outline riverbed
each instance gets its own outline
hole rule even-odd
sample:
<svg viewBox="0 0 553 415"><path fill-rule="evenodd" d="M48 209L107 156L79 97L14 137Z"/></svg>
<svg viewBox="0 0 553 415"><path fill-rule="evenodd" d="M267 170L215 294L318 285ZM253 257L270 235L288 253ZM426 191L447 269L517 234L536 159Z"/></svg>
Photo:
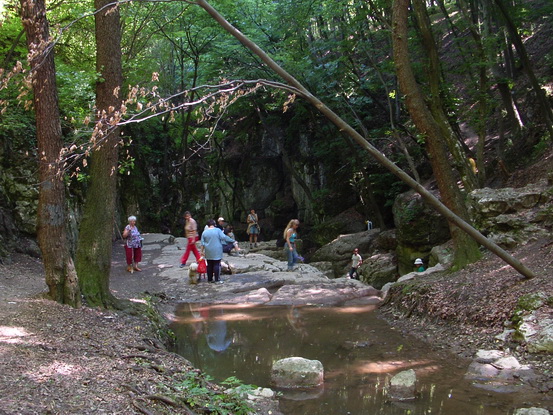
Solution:
<svg viewBox="0 0 553 415"><path fill-rule="evenodd" d="M499 415L511 414L515 408L523 406L523 397L513 394L491 392L480 388L465 380L464 376L469 362L446 352L438 353L426 343L396 331L378 316L374 306L348 307L270 307L266 306L181 304L176 311L176 321L172 327L178 338L176 351L219 382L233 376L244 383L264 387L271 387L270 374L273 362L283 358L297 356L321 361L325 370L325 383L323 388L307 391L280 391L280 410L287 415L360 414L386 414ZM408 369L414 369L417 375L417 398L406 402L392 402L387 398L386 389L391 376Z"/></svg>

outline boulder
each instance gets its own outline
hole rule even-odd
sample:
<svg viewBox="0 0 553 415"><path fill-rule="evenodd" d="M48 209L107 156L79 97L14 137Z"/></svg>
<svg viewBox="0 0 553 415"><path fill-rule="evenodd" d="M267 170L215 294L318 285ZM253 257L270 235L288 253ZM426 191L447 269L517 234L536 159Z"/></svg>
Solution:
<svg viewBox="0 0 553 415"><path fill-rule="evenodd" d="M279 360L273 364L271 375L272 384L279 388L289 389L304 388L316 388L322 386L324 382L324 369L322 363L317 360L310 360L300 357L291 357Z"/></svg>
<svg viewBox="0 0 553 415"><path fill-rule="evenodd" d="M487 188L474 190L467 196L468 203L477 227L490 239L497 244L505 248L511 248L543 236L548 236L549 232L544 225L551 221L550 215L544 214L544 205L551 203L551 193L546 181L542 181L522 188L511 188L493 189Z"/></svg>
<svg viewBox="0 0 553 415"><path fill-rule="evenodd" d="M416 391L416 375L414 369L408 369L410 370L403 371L393 376L390 382L388 390L388 394L391 400L399 401L410 400L415 399Z"/></svg>
<svg viewBox="0 0 553 415"><path fill-rule="evenodd" d="M398 196L393 205L394 221L396 228L397 248L396 250L399 274L402 275L413 270L413 259L418 258L427 259L433 247L444 243L450 239L449 227L447 221L434 209L427 205L419 194L413 191L409 191Z"/></svg>
<svg viewBox="0 0 553 415"><path fill-rule="evenodd" d="M514 336L514 340L526 343L529 352L533 353L537 353L541 352L546 353L553 353L553 324L552 311L550 307L543 307L538 310L536 310L527 315L523 316L517 327Z"/></svg>
<svg viewBox="0 0 553 415"><path fill-rule="evenodd" d="M398 276L395 255L392 253L379 253L363 259L363 265L359 268L360 280L378 289L382 288L387 283L396 281Z"/></svg>
<svg viewBox="0 0 553 415"><path fill-rule="evenodd" d="M522 408L516 409L513 415L549 415L550 413L547 409L534 407L530 407L532 408Z"/></svg>
<svg viewBox="0 0 553 415"><path fill-rule="evenodd" d="M551 199L546 180L535 184L531 184L522 188L509 188L493 189L487 188L477 189L471 192L468 196L468 200L472 210L478 217L497 217L498 215L518 212L530 209L548 201Z"/></svg>
<svg viewBox="0 0 553 415"><path fill-rule="evenodd" d="M381 292L356 280L344 280L335 280L330 283L307 284L295 285L286 285L282 287L274 294L268 305L314 305L335 306L343 304L350 300L365 297L378 297Z"/></svg>
<svg viewBox="0 0 553 415"><path fill-rule="evenodd" d="M536 377L535 373L531 370L529 366L521 365L516 358L502 351L496 350L479 350L469 366L465 375L465 379L473 381L475 386L489 390L499 392L519 392L526 386L520 381L530 381Z"/></svg>
<svg viewBox="0 0 553 415"><path fill-rule="evenodd" d="M334 263L339 263L343 268L351 259L352 253L354 248L358 248L362 257L365 256L374 251L374 245L379 233L379 229L374 229L369 231L365 231L353 234L341 235L326 245L317 250L311 257L311 261L317 262L326 261Z"/></svg>

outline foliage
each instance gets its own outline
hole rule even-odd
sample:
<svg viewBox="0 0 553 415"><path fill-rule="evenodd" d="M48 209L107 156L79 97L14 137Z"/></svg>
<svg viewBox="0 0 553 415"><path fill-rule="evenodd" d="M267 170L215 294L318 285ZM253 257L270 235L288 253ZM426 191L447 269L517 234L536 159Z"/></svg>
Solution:
<svg viewBox="0 0 553 415"><path fill-rule="evenodd" d="M237 378L231 377L221 383L235 389L227 391L223 391L209 384L211 378L195 371L188 371L174 376L181 379L170 386L170 388L165 385L158 385L158 389L172 398L177 401L181 401L192 408L196 408L208 411L209 413L221 415L249 415L253 410L240 395L257 387L251 385L244 385Z"/></svg>

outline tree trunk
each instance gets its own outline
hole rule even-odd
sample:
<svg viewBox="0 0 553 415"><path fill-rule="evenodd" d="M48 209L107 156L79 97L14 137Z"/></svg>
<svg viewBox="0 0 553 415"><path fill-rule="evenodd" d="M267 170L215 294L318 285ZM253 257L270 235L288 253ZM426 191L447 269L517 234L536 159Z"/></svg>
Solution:
<svg viewBox="0 0 553 415"><path fill-rule="evenodd" d="M246 47L262 60L266 65L297 90L297 93L309 102L331 121L338 129L351 137L377 161L421 195L425 200L448 220L454 223L476 241L484 246L514 268L526 278L534 278L535 274L507 252L485 237L478 231L450 210L431 193L388 159L348 124L317 98L311 94L308 90L291 75L282 68L253 42L236 29L227 21L210 5L204 0L197 0L196 3L205 10L227 31L235 37Z"/></svg>
<svg viewBox="0 0 553 415"><path fill-rule="evenodd" d="M409 59L407 20L408 0L396 0L393 7L394 23L393 29L394 59L400 88L405 96L406 106L414 123L419 131L424 134L427 149L435 178L444 204L453 212L466 221L469 216L448 160L448 156L443 139L443 133L426 104L422 93L415 79ZM455 251L454 256L454 265L459 268L480 258L480 252L475 241L449 221Z"/></svg>
<svg viewBox="0 0 553 415"><path fill-rule="evenodd" d="M451 154L453 163L461 178L467 192L471 191L478 187L476 179L468 158L464 151L461 142L461 138L455 134L446 114L444 108L442 85L443 76L439 59L438 51L432 31L425 3L421 0L413 0L412 3L419 29L422 39L422 43L428 59L428 63L425 68L429 85L430 93L426 100L432 117L436 126L440 131L440 138L447 146Z"/></svg>
<svg viewBox="0 0 553 415"><path fill-rule="evenodd" d="M122 83L121 50L120 43L121 39L120 18L118 6L107 6L111 0L95 0L95 7L98 11L95 16L96 48L96 70L100 75L96 87L97 123L92 139L98 146L91 152L90 163L90 182L83 210L83 217L80 228L77 256L77 269L83 295L89 305L107 307L116 306L116 301L109 289L109 280L111 265L117 173L119 130L115 126L120 116L121 103L120 90Z"/></svg>
<svg viewBox="0 0 553 415"><path fill-rule="evenodd" d="M62 136L55 73L53 47L49 38L49 30L44 0L21 0L21 16L27 37L29 51L32 82L34 95L33 99L36 121L39 162L39 176L40 186L39 191L37 236L45 269L46 284L49 288L48 296L55 301L77 307L81 305L78 281L73 261L69 252L66 230L66 200L62 166L59 158L62 147Z"/></svg>

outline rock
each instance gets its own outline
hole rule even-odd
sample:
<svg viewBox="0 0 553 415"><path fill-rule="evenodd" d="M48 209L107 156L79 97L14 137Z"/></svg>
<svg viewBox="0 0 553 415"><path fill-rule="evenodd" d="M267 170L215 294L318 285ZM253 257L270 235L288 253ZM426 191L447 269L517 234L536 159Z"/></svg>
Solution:
<svg viewBox="0 0 553 415"><path fill-rule="evenodd" d="M523 382L531 382L537 377L529 366L521 365L516 358L504 352L497 350L479 350L471 364L469 366L465 375L466 379L474 381L474 386L501 393L514 393L519 392L526 387Z"/></svg>
<svg viewBox="0 0 553 415"><path fill-rule="evenodd" d="M408 369L410 370L403 371L395 375L390 381L388 392L390 399L399 401L410 400L415 399L416 389L416 375L414 369Z"/></svg>
<svg viewBox="0 0 553 415"><path fill-rule="evenodd" d="M305 388L316 388L324 384L324 369L322 363L317 360L310 360L299 357L291 357L279 360L273 364L271 375L271 382L277 387L286 389Z"/></svg>
<svg viewBox="0 0 553 415"><path fill-rule="evenodd" d="M521 321L516 329L515 340L526 343L529 352L534 353L544 352L547 353L553 353L553 319L551 316L551 309L548 307L544 307L534 311L528 315L523 316Z"/></svg>
<svg viewBox="0 0 553 415"><path fill-rule="evenodd" d="M359 268L360 278L362 281L378 289L382 287L387 283L396 281L398 276L395 255L391 253L378 253L367 258L363 258L363 265Z"/></svg>
<svg viewBox="0 0 553 415"><path fill-rule="evenodd" d="M532 408L522 408L516 409L513 415L548 415L551 413L546 409L534 407L530 407Z"/></svg>
<svg viewBox="0 0 553 415"><path fill-rule="evenodd" d="M358 248L361 256L368 255L366 254L374 251L373 247L380 231L377 229L353 234L341 235L326 245L317 250L311 257L311 261L318 262L327 261L325 262L339 263L345 266L351 259L352 253L354 248Z"/></svg>
<svg viewBox="0 0 553 415"><path fill-rule="evenodd" d="M343 279L342 282L338 281L330 283L293 285L286 285L281 288L274 294L268 305L323 305L328 306L341 305L347 301L363 297L374 297L379 295L379 291L369 286L363 284L355 280L349 280Z"/></svg>
<svg viewBox="0 0 553 415"><path fill-rule="evenodd" d="M492 363L501 358L505 357L505 352L498 350L478 350L477 352L474 360L479 363Z"/></svg>
<svg viewBox="0 0 553 415"><path fill-rule="evenodd" d="M396 252L399 275L405 274L413 270L413 260L418 257L425 259L429 257L430 252L433 247L444 243L450 239L449 227L447 221L436 211L425 203L420 195L413 191L409 191L398 196L393 205L394 223L396 227L397 247Z"/></svg>

